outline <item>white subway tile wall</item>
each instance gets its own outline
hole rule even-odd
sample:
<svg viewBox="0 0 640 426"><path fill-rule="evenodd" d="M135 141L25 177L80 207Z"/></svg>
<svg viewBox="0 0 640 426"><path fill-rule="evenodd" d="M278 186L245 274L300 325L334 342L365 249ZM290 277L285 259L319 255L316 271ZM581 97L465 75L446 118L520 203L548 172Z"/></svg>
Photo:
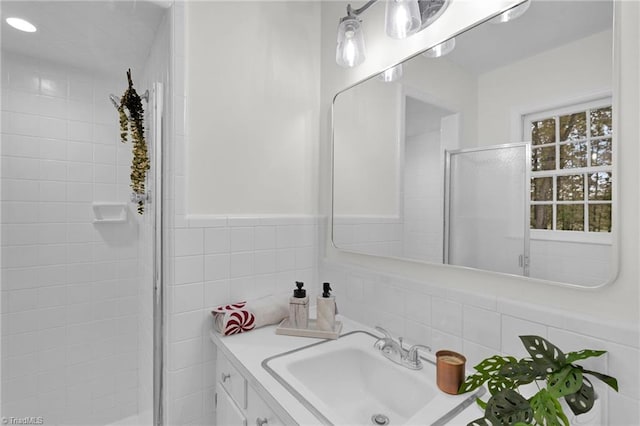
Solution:
<svg viewBox="0 0 640 426"><path fill-rule="evenodd" d="M2 153L2 300L3 375L2 380L3 416L43 416L48 424L104 424L137 413L138 361L138 244L139 224L134 211L130 209L128 223L120 225L93 224L92 202L127 202L131 146L119 143L118 118L108 99L109 93L122 93L126 85L122 78L110 80L14 54L3 54Z"/></svg>
<svg viewBox="0 0 640 426"><path fill-rule="evenodd" d="M386 217L335 217L334 222L335 229L333 235L335 245L343 249L384 256L402 257L404 253L403 232L403 224L401 219L390 219Z"/></svg>
<svg viewBox="0 0 640 426"><path fill-rule="evenodd" d="M209 335L213 325L211 311L214 307L236 301L254 299L274 294L288 294L294 287L294 281L301 280L305 282L310 298L314 300L319 285L316 272L316 240L317 226L315 218L290 217L290 225L285 225L287 218L264 218L238 221L228 217L227 224L237 223L242 226L210 227L206 226L196 227L197 220L189 219L190 227L175 228L175 281L168 287L169 301L169 345L167 365L168 384L168 424L184 424L187 418L196 423L213 424L215 383L215 355ZM201 409L200 413L190 412L194 407ZM287 261L278 261L286 252Z"/></svg>
<svg viewBox="0 0 640 426"><path fill-rule="evenodd" d="M625 324L601 322L590 318L548 308L470 292L445 290L427 282L413 281L335 262L319 261L319 281L331 281L341 313L371 326L379 325L391 331L397 336L404 336L408 342L430 345L434 351L445 349L460 351L466 355L470 368L486 357L496 354L502 354L520 357L528 356L517 336L524 335L539 335L549 339L566 352L584 349L600 349L608 351L605 357L584 361L583 366L618 377L620 393L595 383L604 404L601 424L624 426L634 424L640 405L640 390L638 385L640 349L638 324Z"/></svg>

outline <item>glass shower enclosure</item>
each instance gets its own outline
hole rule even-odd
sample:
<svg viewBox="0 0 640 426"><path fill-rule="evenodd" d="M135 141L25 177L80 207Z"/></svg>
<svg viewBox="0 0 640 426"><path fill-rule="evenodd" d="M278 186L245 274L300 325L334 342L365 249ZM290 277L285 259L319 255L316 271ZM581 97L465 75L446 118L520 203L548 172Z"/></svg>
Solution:
<svg viewBox="0 0 640 426"><path fill-rule="evenodd" d="M448 151L446 156L445 203L445 244L444 251L445 263L504 273L528 276L529 242L529 178L530 150L526 143L512 144Z"/></svg>
<svg viewBox="0 0 640 426"><path fill-rule="evenodd" d="M167 122L163 101L169 92L171 2L121 1L26 1L3 1L0 6L3 18L12 16L28 20L38 28L34 33L19 32L2 21L1 56L2 119L1 124L1 242L2 248L1 317L2 333L1 406L3 418L34 418L44 424L77 425L148 425L161 423L162 313L162 134ZM130 179L133 151L131 142L121 143L118 105L128 85L126 72L129 68L143 107L144 134L150 159L145 190L132 202ZM137 201L141 201L145 211L139 215Z"/></svg>

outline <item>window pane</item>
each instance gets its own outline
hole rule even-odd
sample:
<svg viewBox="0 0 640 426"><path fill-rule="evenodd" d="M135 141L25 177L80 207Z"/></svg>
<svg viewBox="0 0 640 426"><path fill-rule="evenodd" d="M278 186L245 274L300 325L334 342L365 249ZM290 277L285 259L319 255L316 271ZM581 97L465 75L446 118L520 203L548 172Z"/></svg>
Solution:
<svg viewBox="0 0 640 426"><path fill-rule="evenodd" d="M560 117L560 141L575 140L586 139L586 112L582 112Z"/></svg>
<svg viewBox="0 0 640 426"><path fill-rule="evenodd" d="M553 193L553 177L543 177L541 178L531 178L531 201L552 201Z"/></svg>
<svg viewBox="0 0 640 426"><path fill-rule="evenodd" d="M584 199L584 179L583 175L571 175L567 176L557 176L557 201L576 201Z"/></svg>
<svg viewBox="0 0 640 426"><path fill-rule="evenodd" d="M584 231L584 205L581 204L577 205L557 205L557 213L556 230Z"/></svg>
<svg viewBox="0 0 640 426"><path fill-rule="evenodd" d="M532 149L532 171L551 170L555 170L555 146L549 146L551 147L535 148Z"/></svg>
<svg viewBox="0 0 640 426"><path fill-rule="evenodd" d="M530 229L541 229L552 230L552 205L531 205L530 222Z"/></svg>
<svg viewBox="0 0 640 426"><path fill-rule="evenodd" d="M611 232L611 216L612 208L611 204L599 204L595 205L589 205L589 232Z"/></svg>
<svg viewBox="0 0 640 426"><path fill-rule="evenodd" d="M612 200L612 172L599 172L590 174L588 183L589 187L589 200Z"/></svg>
<svg viewBox="0 0 640 426"><path fill-rule="evenodd" d="M544 144L555 143L555 119L553 118L543 120L531 122L531 139L533 145L539 145Z"/></svg>
<svg viewBox="0 0 640 426"><path fill-rule="evenodd" d="M591 142L591 166L606 166L612 164L612 139L605 139L603 140L597 140Z"/></svg>
<svg viewBox="0 0 640 426"><path fill-rule="evenodd" d="M591 111L590 115L591 123L591 136L607 136L612 134L612 111L611 106L602 108Z"/></svg>
<svg viewBox="0 0 640 426"><path fill-rule="evenodd" d="M563 169L572 168L587 167L587 142L581 142L579 143L574 143L564 144L560 146L560 168Z"/></svg>

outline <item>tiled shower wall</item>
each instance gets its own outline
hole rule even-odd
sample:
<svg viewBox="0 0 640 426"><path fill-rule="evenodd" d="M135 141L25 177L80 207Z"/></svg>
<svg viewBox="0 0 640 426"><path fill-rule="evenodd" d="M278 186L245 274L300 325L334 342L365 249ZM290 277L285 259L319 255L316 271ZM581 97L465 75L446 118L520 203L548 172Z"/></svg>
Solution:
<svg viewBox="0 0 640 426"><path fill-rule="evenodd" d="M625 323L606 323L541 306L525 304L498 297L450 289L428 281L416 281L327 261L320 263L320 280L332 282L342 314L370 326L380 325L396 336L403 336L410 342L430 345L433 350L448 349L462 352L468 358L468 366L472 367L485 357L500 353L521 357L528 356L517 336L534 334L547 338L564 351L587 349L603 349L609 351L604 357L587 361L584 365L618 378L620 393L607 389L594 381L604 403L601 424L616 426L632 426L637 418L640 396L639 375L640 343L637 324Z"/></svg>
<svg viewBox="0 0 640 426"><path fill-rule="evenodd" d="M132 146L119 143L117 113L108 98L109 93L121 94L125 89L126 79L112 80L29 58L3 52L2 63L2 379L3 416L43 416L47 424L104 424L137 412L138 220L133 210L129 209L129 221L118 224L93 224L92 202L127 202L129 196L128 179Z"/></svg>

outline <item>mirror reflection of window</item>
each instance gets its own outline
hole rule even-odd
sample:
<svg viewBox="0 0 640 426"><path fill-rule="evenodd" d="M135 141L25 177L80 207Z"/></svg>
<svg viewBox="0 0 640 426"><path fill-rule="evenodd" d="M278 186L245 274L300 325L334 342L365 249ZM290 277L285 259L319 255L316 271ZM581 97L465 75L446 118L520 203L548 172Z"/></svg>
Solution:
<svg viewBox="0 0 640 426"><path fill-rule="evenodd" d="M612 195L613 165L612 161L613 135L611 98L606 98L589 103L570 106L571 113L550 110L525 116L525 140L531 140L531 200L530 229L556 231L601 232L610 233L612 226Z"/></svg>

